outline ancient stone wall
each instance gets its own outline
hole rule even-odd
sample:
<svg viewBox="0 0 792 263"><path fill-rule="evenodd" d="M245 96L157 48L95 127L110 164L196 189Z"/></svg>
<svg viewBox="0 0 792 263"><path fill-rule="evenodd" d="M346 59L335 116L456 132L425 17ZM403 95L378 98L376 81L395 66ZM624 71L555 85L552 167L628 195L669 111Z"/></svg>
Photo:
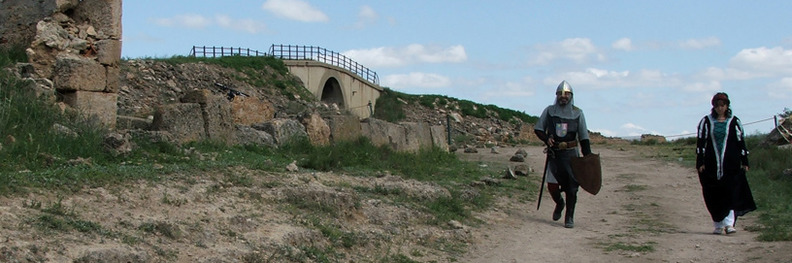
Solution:
<svg viewBox="0 0 792 263"><path fill-rule="evenodd" d="M117 96L119 81L122 31L121 18L122 0L2 0L0 4L0 42L5 46L18 46L25 47L33 71L26 77L44 85L50 96L55 96L62 102L111 129L116 126Z"/></svg>

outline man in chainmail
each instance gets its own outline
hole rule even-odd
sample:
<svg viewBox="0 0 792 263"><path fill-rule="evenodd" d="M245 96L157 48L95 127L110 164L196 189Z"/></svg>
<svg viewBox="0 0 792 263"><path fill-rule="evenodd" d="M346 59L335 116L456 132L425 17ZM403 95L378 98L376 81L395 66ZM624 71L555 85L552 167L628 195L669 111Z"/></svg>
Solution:
<svg viewBox="0 0 792 263"><path fill-rule="evenodd" d="M574 214L579 186L573 175L570 161L572 157L579 156L578 145L584 155L591 154L590 141L585 118L582 110L574 105L572 88L567 81L561 81L556 90L555 103L545 108L535 126L534 133L548 146L546 176L548 190L553 200L556 204L552 217L554 221L560 220L562 211L566 208L564 227L569 228L574 228ZM561 196L561 192L566 194L566 203Z"/></svg>

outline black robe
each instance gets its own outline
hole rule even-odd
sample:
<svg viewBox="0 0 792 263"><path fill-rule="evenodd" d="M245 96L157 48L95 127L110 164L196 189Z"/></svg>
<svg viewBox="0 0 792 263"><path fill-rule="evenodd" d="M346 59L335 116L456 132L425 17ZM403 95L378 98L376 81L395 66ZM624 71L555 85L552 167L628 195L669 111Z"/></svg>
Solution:
<svg viewBox="0 0 792 263"><path fill-rule="evenodd" d="M727 132L724 144L724 151L719 159L714 142L714 128L716 120L710 115L706 115L700 122L698 126L697 145L696 154L697 152L696 168L705 165L705 170L698 174L702 189L704 200L713 222L720 222L729 214L730 210L734 210L736 216L742 216L756 209L755 203L746 177L746 172L742 169L743 165L748 166L748 152L744 139L744 130L740 121L737 117L726 118Z"/></svg>

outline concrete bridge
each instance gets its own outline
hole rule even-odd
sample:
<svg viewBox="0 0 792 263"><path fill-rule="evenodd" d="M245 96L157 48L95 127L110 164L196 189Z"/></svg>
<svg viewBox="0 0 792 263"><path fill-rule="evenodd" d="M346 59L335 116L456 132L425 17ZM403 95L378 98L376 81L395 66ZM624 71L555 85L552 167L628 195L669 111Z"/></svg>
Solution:
<svg viewBox="0 0 792 263"><path fill-rule="evenodd" d="M272 45L268 53L275 57L283 59L284 63L292 74L300 78L306 88L320 100L327 103L335 103L342 109L346 110L361 118L366 118L372 115L377 99L382 91L377 74L354 61L336 52L330 51L320 47L284 45Z"/></svg>
<svg viewBox="0 0 792 263"><path fill-rule="evenodd" d="M319 47L290 45L272 45L268 53L248 49L215 47L200 47L194 46L191 55L196 56L208 56L212 57L221 56L271 56L282 59L290 73L300 78L304 85L318 100L328 103L335 103L341 109L348 111L362 119L372 115L376 105L376 101L383 90L379 85L379 79L376 73L339 53Z"/></svg>

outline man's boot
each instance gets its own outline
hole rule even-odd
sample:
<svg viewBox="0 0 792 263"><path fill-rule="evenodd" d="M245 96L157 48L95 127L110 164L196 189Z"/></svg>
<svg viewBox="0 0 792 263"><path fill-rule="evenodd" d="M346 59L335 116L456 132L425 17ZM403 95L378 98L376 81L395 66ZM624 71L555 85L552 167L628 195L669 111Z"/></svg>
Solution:
<svg viewBox="0 0 792 263"><path fill-rule="evenodd" d="M573 228L574 226L574 214L577 197L577 190L576 188L574 189L570 189L566 191L565 191L567 199L566 205L565 224L564 226L567 228Z"/></svg>
<svg viewBox="0 0 792 263"><path fill-rule="evenodd" d="M556 205L554 211L552 215L552 220L555 221L559 220L561 218L561 214L564 209L565 204L564 200L561 195L560 191L556 190L557 191L550 191L550 194L552 198Z"/></svg>

